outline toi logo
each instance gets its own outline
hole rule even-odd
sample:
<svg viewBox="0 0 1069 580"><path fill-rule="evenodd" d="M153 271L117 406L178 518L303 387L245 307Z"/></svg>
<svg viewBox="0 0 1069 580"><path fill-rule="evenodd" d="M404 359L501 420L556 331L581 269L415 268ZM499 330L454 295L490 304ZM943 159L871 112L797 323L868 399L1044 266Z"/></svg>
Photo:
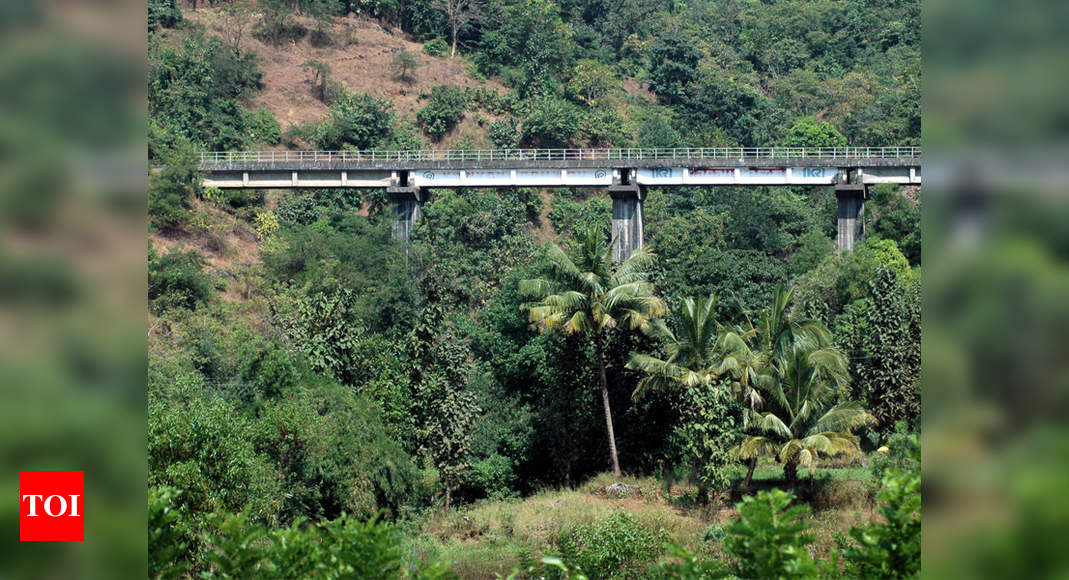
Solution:
<svg viewBox="0 0 1069 580"><path fill-rule="evenodd" d="M20 541L84 541L84 471L20 471Z"/></svg>

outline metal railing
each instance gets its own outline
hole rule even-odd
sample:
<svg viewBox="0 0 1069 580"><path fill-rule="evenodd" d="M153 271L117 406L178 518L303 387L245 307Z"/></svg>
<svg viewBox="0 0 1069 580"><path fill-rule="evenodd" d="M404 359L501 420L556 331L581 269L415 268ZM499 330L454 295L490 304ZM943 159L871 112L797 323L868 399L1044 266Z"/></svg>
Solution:
<svg viewBox="0 0 1069 580"><path fill-rule="evenodd" d="M824 148L791 147L717 148L652 148L578 149L466 149L378 151L374 150L316 151L287 151L201 152L200 157L201 163L270 163L293 162L327 163L336 162L380 162L397 161L414 162L516 161L629 160L717 159L793 159L816 158L840 159L915 158L921 155L920 147L846 147Z"/></svg>

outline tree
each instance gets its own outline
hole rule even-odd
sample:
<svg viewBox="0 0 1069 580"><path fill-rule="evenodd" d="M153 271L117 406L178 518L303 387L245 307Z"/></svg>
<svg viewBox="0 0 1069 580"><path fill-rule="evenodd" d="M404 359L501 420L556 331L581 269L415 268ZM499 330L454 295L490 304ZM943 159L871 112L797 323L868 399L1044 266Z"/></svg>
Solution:
<svg viewBox="0 0 1069 580"><path fill-rule="evenodd" d="M758 433L747 438L740 446L740 458L753 460L762 454L774 455L783 463L786 483L793 488L797 477L797 467L801 464L813 469L820 455L856 454L860 452L853 430L873 422L873 417L857 402L842 400L848 393L849 376L847 359L838 349L832 346L830 332L816 320L796 319L788 313L793 293L778 286L772 307L763 313L758 330L770 358L767 375L758 385L762 401L761 408L747 409L745 423Z"/></svg>
<svg viewBox="0 0 1069 580"><path fill-rule="evenodd" d="M253 13L248 0L235 0L225 4L220 11L221 26L226 44L235 54L241 56L241 45L251 21L251 17Z"/></svg>
<svg viewBox="0 0 1069 580"><path fill-rule="evenodd" d="M557 244L549 244L546 256L548 275L544 278L520 281L521 291L539 301L526 304L532 322L543 331L561 330L568 334L588 333L593 336L599 368L599 380L614 475L621 475L613 429L605 362L605 335L608 330L620 326L622 330L650 330L652 320L665 314L666 308L663 301L653 295L653 285L648 281L647 272L654 259L649 250L641 249L619 265L613 265L611 248L601 228L589 228L582 235L573 257L569 257Z"/></svg>
<svg viewBox="0 0 1069 580"><path fill-rule="evenodd" d="M404 50L400 51L402 52L397 53L391 62L391 69L395 77L400 79L401 81L409 83L413 80L410 74L414 72L420 65L418 58L414 55Z"/></svg>
<svg viewBox="0 0 1069 580"><path fill-rule="evenodd" d="M330 120L322 127L318 140L320 147L329 150L338 150L351 147L359 149L371 149L379 146L391 136L394 118L390 101L376 98L367 94L351 94L339 97L331 106Z"/></svg>
<svg viewBox="0 0 1069 580"><path fill-rule="evenodd" d="M791 147L822 147L826 148L835 147L845 147L848 141L832 124L822 121L818 121L813 117L804 117L791 127L784 141L784 145Z"/></svg>
<svg viewBox="0 0 1069 580"><path fill-rule="evenodd" d="M311 74L312 84L319 100L325 104L329 104L330 98L329 89L330 77L332 70L330 64L327 62L310 59L302 64L301 69Z"/></svg>
<svg viewBox="0 0 1069 580"><path fill-rule="evenodd" d="M675 388L683 398L682 420L675 434L692 462L693 472L699 484L699 498L706 499L706 490L724 487L728 482L725 467L731 460L728 451L734 445L735 429L729 401L731 382L721 379L738 371L739 384L750 384L750 370L739 365L738 361L747 358L735 353L740 348L733 330L720 324L715 318L715 297L711 295L706 299L698 301L687 297L678 313L679 334L674 333L661 321L655 321L651 333L665 341L666 359L659 359L648 354L632 353L626 367L647 373L639 383L636 396L646 389Z"/></svg>
<svg viewBox="0 0 1069 580"><path fill-rule="evenodd" d="M459 34L464 32L468 27L482 18L482 7L481 0L434 0L433 7L444 15L450 27L451 48L450 57L455 57Z"/></svg>

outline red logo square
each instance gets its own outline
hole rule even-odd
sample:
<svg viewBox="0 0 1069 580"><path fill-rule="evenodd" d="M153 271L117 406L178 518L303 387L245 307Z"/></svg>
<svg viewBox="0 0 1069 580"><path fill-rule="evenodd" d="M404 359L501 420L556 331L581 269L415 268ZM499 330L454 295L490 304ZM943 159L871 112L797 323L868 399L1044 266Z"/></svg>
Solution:
<svg viewBox="0 0 1069 580"><path fill-rule="evenodd" d="M84 541L84 471L20 471L19 499L20 503L20 541Z"/></svg>

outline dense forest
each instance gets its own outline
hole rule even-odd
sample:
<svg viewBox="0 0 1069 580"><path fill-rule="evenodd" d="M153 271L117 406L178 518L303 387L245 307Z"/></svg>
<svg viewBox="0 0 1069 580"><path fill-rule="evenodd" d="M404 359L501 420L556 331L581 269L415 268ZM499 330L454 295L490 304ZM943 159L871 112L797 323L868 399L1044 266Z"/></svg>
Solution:
<svg viewBox="0 0 1069 580"><path fill-rule="evenodd" d="M408 244L393 240L385 190L220 190L201 186L196 169L197 151L289 148L372 149L511 147L916 145L920 137L919 1L838 0L575 0L415 0L149 0L149 529L151 577L555 578L912 577L919 571L920 190L873 185L865 210L865 237L852 252L835 252L836 198L830 187L652 188L645 203L646 246L617 265L610 254L611 200L600 190L435 190ZM374 73L348 71L364 55Z"/></svg>

